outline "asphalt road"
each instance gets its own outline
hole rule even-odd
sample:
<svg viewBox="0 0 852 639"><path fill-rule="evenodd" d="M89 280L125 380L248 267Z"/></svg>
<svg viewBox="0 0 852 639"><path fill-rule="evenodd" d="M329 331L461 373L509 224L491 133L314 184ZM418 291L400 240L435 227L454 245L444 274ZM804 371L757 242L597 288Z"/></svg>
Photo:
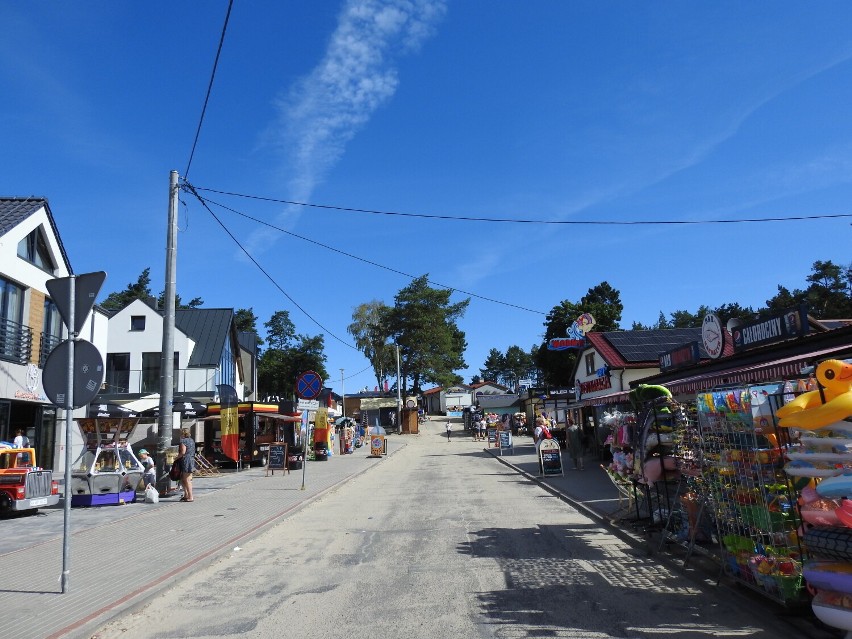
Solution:
<svg viewBox="0 0 852 639"><path fill-rule="evenodd" d="M608 530L481 450L483 446L466 438L447 442L438 423L424 425L420 436L407 438L403 449L350 480L155 597L144 606L104 626L91 636L101 639L270 637L357 638L437 637L554 638L727 637L775 638L797 636L791 628L762 608L744 605L725 590L695 582L613 536Z"/></svg>

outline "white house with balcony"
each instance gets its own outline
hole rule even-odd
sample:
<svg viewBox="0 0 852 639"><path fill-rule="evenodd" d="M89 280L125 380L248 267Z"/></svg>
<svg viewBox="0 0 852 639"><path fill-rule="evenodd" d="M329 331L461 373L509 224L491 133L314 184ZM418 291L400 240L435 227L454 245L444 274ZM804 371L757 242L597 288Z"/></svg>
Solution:
<svg viewBox="0 0 852 639"><path fill-rule="evenodd" d="M194 400L201 403L213 402L219 384L233 385L241 401L255 391L252 373L244 374L244 365L247 360L253 366L252 355L247 356L236 328L233 309L213 309L194 308L175 310L173 397ZM108 317L108 347L105 360L106 370L104 385L95 402L109 402L127 405L141 412L159 405L164 315L153 300L137 299ZM133 437L134 442L152 440L156 437L156 424L140 425ZM174 428L181 428L181 421L177 420ZM196 434L201 437L204 429L197 429Z"/></svg>
<svg viewBox="0 0 852 639"><path fill-rule="evenodd" d="M64 471L65 411L53 405L45 393L43 383L43 370L49 354L68 334L46 284L49 280L73 276L73 272L48 201L37 197L0 197L0 441L11 441L18 429L22 430L36 450L38 463L47 468ZM87 317L79 336L93 343L103 358L106 348L107 315L96 309ZM73 428L71 446L83 445L81 435ZM85 408L73 412L79 417L85 414Z"/></svg>

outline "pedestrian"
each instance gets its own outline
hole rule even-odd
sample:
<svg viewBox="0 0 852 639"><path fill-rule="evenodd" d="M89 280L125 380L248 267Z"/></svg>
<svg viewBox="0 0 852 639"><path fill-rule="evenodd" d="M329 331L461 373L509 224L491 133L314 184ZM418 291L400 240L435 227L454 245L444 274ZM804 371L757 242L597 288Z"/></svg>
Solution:
<svg viewBox="0 0 852 639"><path fill-rule="evenodd" d="M196 447L195 441L192 438L188 429L181 430L181 437L179 445L179 453L181 473L180 482L183 489L184 493L180 500L183 502L190 502L194 501L193 494L192 479L192 475L196 467L195 459Z"/></svg>
<svg viewBox="0 0 852 639"><path fill-rule="evenodd" d="M541 442L545 439L551 439L552 437L547 425L548 419L543 415L539 415L536 419L536 426L534 430L533 435L536 453L538 460L540 471L543 472L540 451Z"/></svg>
<svg viewBox="0 0 852 639"><path fill-rule="evenodd" d="M482 441L486 441L487 421L484 413L479 422L479 439Z"/></svg>
<svg viewBox="0 0 852 639"><path fill-rule="evenodd" d="M146 449L139 449L139 460L144 468L142 480L144 487L155 484L156 482L156 466L154 461Z"/></svg>
<svg viewBox="0 0 852 639"><path fill-rule="evenodd" d="M566 436L569 452L574 464L574 468L580 470L584 470L584 458L583 460L584 449L582 439L582 433L580 427L569 418L567 422Z"/></svg>
<svg viewBox="0 0 852 639"><path fill-rule="evenodd" d="M18 449L25 448L29 446L29 441L21 428L16 431L16 435L13 441L13 448Z"/></svg>
<svg viewBox="0 0 852 639"><path fill-rule="evenodd" d="M449 420L446 422L446 426L447 442L449 443L450 441L452 429L451 423Z"/></svg>

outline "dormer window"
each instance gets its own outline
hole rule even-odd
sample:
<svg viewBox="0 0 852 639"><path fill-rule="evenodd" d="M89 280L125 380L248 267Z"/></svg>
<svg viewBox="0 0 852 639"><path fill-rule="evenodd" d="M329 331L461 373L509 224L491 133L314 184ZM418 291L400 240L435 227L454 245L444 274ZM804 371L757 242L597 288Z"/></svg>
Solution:
<svg viewBox="0 0 852 639"><path fill-rule="evenodd" d="M38 227L19 242L17 255L43 270L52 273L56 270L57 266L54 262L47 244L42 227Z"/></svg>

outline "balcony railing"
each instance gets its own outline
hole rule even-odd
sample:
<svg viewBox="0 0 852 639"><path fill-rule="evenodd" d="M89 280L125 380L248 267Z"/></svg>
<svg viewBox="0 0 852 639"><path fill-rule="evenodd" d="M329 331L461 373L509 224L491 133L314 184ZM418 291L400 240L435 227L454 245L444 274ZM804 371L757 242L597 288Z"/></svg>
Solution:
<svg viewBox="0 0 852 639"><path fill-rule="evenodd" d="M31 359L33 334L30 328L22 324L6 319L0 319L0 359L20 364L27 364Z"/></svg>
<svg viewBox="0 0 852 639"><path fill-rule="evenodd" d="M159 371L147 371L137 370L113 371L107 370L102 388L102 392L109 394L147 394L160 392L160 378ZM176 393L187 394L216 391L215 370L191 369L175 369L173 391Z"/></svg>
<svg viewBox="0 0 852 639"><path fill-rule="evenodd" d="M43 368L49 355L53 350L57 346L62 342L62 337L45 333L41 333L41 337L39 355L39 367Z"/></svg>

